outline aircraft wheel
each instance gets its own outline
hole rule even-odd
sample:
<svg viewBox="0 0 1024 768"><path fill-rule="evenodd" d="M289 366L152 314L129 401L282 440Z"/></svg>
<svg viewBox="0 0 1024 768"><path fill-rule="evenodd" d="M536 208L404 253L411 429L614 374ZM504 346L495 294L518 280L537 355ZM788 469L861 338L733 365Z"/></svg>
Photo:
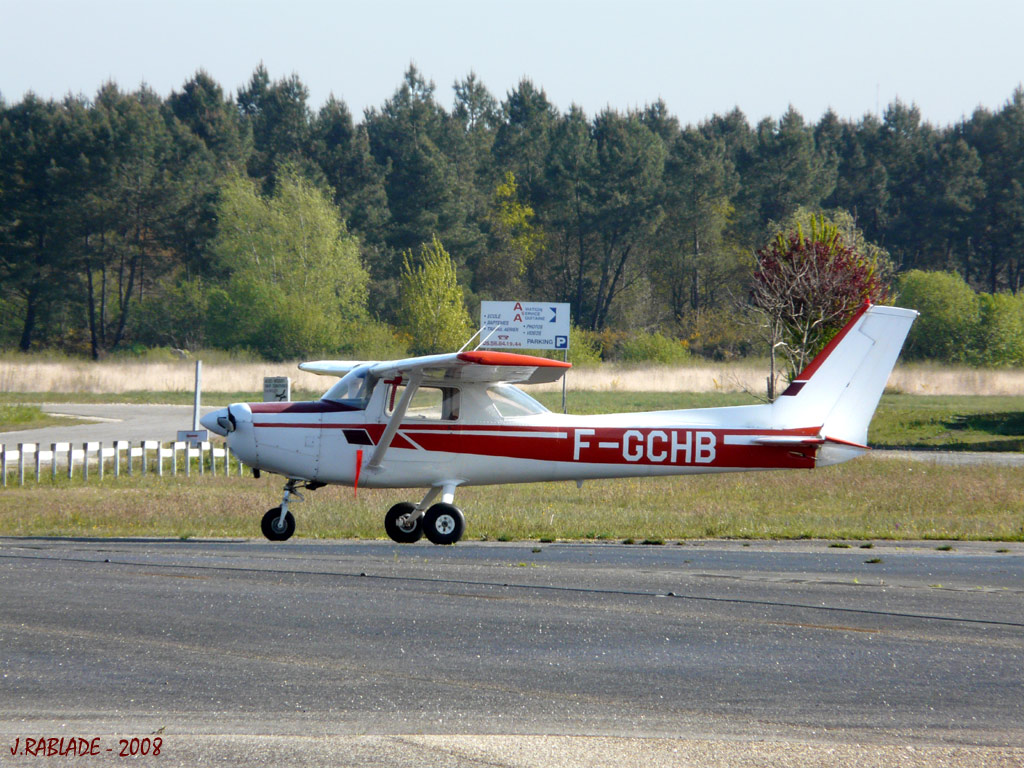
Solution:
<svg viewBox="0 0 1024 768"><path fill-rule="evenodd" d="M283 541L289 539L294 533L296 526L294 516L289 512L286 513L283 523L279 522L281 509L280 507L275 507L267 512L262 519L261 526L262 531L266 538L272 541Z"/></svg>
<svg viewBox="0 0 1024 768"><path fill-rule="evenodd" d="M416 505L409 502L402 502L391 507L385 515L384 525L387 535L394 541L398 543L413 543L419 540L423 534L423 529L421 525L422 518L417 518L411 521L403 521L404 518L415 511Z"/></svg>
<svg viewBox="0 0 1024 768"><path fill-rule="evenodd" d="M433 543L439 545L450 545L456 543L461 537L465 528L465 521L462 512L452 504L444 503L437 503L430 507L425 514L421 523L424 535Z"/></svg>

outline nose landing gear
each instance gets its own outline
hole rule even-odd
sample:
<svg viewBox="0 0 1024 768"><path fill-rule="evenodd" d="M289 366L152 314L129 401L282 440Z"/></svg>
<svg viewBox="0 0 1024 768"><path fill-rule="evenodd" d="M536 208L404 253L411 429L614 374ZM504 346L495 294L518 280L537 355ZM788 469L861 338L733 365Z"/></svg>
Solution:
<svg viewBox="0 0 1024 768"><path fill-rule="evenodd" d="M294 516L285 509L282 515L282 507L276 507L267 511L261 522L261 529L265 537L271 541L285 541L293 535L296 527Z"/></svg>
<svg viewBox="0 0 1024 768"><path fill-rule="evenodd" d="M300 487L311 490L323 487L323 483L290 478L285 485L281 505L271 509L263 516L261 523L261 530L267 539L273 541L283 541L288 539L295 533L296 525L294 517L288 509L290 499L294 496L298 501L303 501L305 497L296 489Z"/></svg>

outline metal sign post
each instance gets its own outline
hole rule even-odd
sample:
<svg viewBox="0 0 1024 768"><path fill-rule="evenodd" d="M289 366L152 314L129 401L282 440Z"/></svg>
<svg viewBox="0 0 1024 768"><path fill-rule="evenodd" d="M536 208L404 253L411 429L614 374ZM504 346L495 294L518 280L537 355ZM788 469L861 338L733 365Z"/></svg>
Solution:
<svg viewBox="0 0 1024 768"><path fill-rule="evenodd" d="M192 430L198 430L200 421L201 396L202 380L202 365L201 360L196 360L195 365L194 407L193 410L193 417Z"/></svg>

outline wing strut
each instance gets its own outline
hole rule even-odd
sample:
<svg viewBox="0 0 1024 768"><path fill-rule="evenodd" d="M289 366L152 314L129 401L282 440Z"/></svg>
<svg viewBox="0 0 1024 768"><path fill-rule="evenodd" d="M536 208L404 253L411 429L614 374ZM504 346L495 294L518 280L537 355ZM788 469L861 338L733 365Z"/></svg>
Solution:
<svg viewBox="0 0 1024 768"><path fill-rule="evenodd" d="M396 406L379 442L374 451L366 468L370 470L375 470L379 467L397 431L401 421L405 414L413 396L418 389L423 375L415 372L410 378L405 390Z"/></svg>

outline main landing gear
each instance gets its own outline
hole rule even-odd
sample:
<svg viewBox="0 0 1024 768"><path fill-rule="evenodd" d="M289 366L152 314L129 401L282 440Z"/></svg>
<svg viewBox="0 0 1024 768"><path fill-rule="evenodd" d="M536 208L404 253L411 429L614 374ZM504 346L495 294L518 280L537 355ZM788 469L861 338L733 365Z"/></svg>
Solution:
<svg viewBox="0 0 1024 768"><path fill-rule="evenodd" d="M460 509L451 503L454 495L454 486L432 487L420 503L402 502L393 506L385 515L385 531L392 540L399 543L412 543L417 541L423 536L436 545L454 545L463 535L465 528L465 519ZM442 502L430 504L443 491Z"/></svg>
<svg viewBox="0 0 1024 768"><path fill-rule="evenodd" d="M460 540L465 530L465 519L460 509L453 504L455 485L446 485L430 488L420 503L402 502L394 505L385 515L384 525L387 535L394 541L400 543L414 543L424 536L435 545L451 545ZM313 490L323 487L324 483L291 478L286 482L280 506L268 510L261 520L261 529L265 537L272 541L285 541L294 534L296 527L295 519L288 507L293 498L300 501L305 500L298 488ZM439 495L443 498L440 502L432 503Z"/></svg>

